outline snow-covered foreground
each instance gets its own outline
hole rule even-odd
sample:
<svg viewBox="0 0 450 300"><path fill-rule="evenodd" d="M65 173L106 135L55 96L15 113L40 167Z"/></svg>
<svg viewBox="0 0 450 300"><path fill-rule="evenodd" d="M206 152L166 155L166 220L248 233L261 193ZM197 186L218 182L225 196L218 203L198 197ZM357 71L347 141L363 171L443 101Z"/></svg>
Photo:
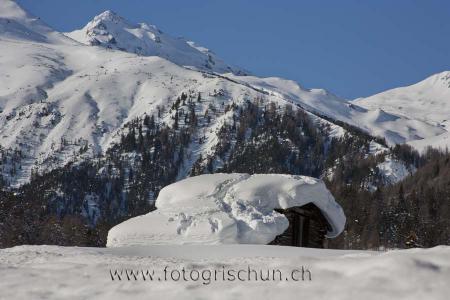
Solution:
<svg viewBox="0 0 450 300"><path fill-rule="evenodd" d="M450 292L450 247L442 246L424 250L417 249L382 252L327 250L271 246L240 245L223 245L219 246L155 246L124 248L86 248L47 246L22 246L0 250L0 299L193 299L291 299L300 297L307 299L447 299ZM312 281L306 275L304 281L247 281L247 273L242 273L243 280L225 281L220 280L208 282L205 270L248 270L249 265L252 270L278 269L288 277L294 269L311 271ZM168 272L185 269L189 281L150 281L142 278L127 280L125 275L120 281L111 279L110 270L153 270L162 277L167 266ZM192 269L204 274L196 281L189 279ZM301 278L301 273L296 273L295 279Z"/></svg>

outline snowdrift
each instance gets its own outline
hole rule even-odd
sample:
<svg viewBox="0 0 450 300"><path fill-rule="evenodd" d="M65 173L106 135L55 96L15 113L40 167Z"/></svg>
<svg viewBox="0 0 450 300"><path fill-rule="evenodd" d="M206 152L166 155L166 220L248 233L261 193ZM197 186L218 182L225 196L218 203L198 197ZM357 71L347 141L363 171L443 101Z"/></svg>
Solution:
<svg viewBox="0 0 450 300"><path fill-rule="evenodd" d="M381 252L369 251L332 250L260 245L210 245L170 246L155 246L112 248L95 248L48 246L21 246L0 250L0 299L93 299L191 299L312 299L356 300L403 299L407 300L424 299L447 299L450 292L450 246L441 246L430 249L415 249ZM305 266L312 274L312 281L265 281L259 280L233 281L223 280L220 274L215 281L213 274L209 285L201 276L194 282L189 275L191 270L202 271L227 269L246 270L249 266L256 270L281 270L286 276L295 268ZM166 266L170 271L185 268L188 280L157 280L164 278L163 270ZM109 271L116 270L122 275L122 280L112 280ZM141 269L153 273L153 281L147 276L145 281ZM126 277L126 270L134 270L137 277Z"/></svg>
<svg viewBox="0 0 450 300"><path fill-rule="evenodd" d="M336 202L321 180L303 176L272 174L249 175L245 174L214 174L192 177L167 186L162 189L156 201L157 210L142 216L130 219L112 228L108 234L107 246L112 247L146 245L182 244L266 244L285 231L289 224L287 218L283 215L273 210L276 208L286 208L313 203L320 209L331 226L331 230L327 233L327 237L335 237L341 233L345 224L345 216L342 209Z"/></svg>

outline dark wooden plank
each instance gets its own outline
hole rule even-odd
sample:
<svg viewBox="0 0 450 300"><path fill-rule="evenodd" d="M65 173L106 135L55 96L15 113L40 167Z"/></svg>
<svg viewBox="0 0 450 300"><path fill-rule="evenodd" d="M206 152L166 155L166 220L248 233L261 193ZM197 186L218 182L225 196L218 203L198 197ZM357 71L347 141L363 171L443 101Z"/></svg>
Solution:
<svg viewBox="0 0 450 300"><path fill-rule="evenodd" d="M287 230L277 237L271 242L269 244L274 245L295 246L323 248L325 244L325 237L326 233L329 228L329 225L319 209L314 204L308 204L301 207L294 207L287 209L277 209L276 211L285 215L289 222L289 226Z"/></svg>

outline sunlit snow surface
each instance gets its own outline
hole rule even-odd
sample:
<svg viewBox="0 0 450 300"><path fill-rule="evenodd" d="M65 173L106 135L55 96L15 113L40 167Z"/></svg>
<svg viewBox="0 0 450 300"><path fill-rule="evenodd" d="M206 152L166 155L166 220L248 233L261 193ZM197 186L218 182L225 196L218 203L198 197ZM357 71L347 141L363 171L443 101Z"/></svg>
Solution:
<svg viewBox="0 0 450 300"><path fill-rule="evenodd" d="M336 202L321 180L305 176L274 174L261 174L251 175L250 174L213 174L196 176L174 183L162 189L156 201L157 210L144 215L130 219L112 228L108 234L108 247L138 245L173 244L268 244L286 230L289 224L287 218L282 214L274 211L275 208L286 208L313 203L320 209L331 226L328 237L334 237L343 231L345 224L345 216L342 209Z"/></svg>
<svg viewBox="0 0 450 300"><path fill-rule="evenodd" d="M388 299L447 299L450 292L450 247L442 246L425 250L417 249L381 252L325 250L274 246L239 245L222 245L218 246L164 246L117 248L88 248L45 246L23 246L0 250L0 299L166 299L340 299L344 300L359 299L369 300ZM293 281L213 281L209 284L203 284L204 280L192 281L167 281L133 280L111 281L110 269L154 270L159 275L166 266L171 270L184 268L188 270L242 269L247 270L249 266L255 270L279 269L286 275L293 269L303 266L312 272L312 281Z"/></svg>
<svg viewBox="0 0 450 300"><path fill-rule="evenodd" d="M446 130L442 133L435 136L431 136L425 135L409 141L409 144L420 150L425 150L427 146L431 146L445 150L450 144L450 135L448 131L450 123L450 71L445 71L433 75L415 84L408 86L391 89L369 97L356 99L353 103L361 106L367 109L381 109L390 113L427 123Z"/></svg>

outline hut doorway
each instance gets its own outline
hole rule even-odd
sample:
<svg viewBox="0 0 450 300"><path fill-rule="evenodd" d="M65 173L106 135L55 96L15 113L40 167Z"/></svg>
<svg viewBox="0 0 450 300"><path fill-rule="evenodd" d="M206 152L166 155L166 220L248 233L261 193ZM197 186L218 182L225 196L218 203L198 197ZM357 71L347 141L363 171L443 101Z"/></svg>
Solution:
<svg viewBox="0 0 450 300"><path fill-rule="evenodd" d="M285 215L289 222L289 226L285 232L278 236L269 244L273 245L294 246L301 247L326 248L326 233L329 229L329 225L322 213L315 205L311 203L300 207L294 207L286 209L276 209L276 211Z"/></svg>

